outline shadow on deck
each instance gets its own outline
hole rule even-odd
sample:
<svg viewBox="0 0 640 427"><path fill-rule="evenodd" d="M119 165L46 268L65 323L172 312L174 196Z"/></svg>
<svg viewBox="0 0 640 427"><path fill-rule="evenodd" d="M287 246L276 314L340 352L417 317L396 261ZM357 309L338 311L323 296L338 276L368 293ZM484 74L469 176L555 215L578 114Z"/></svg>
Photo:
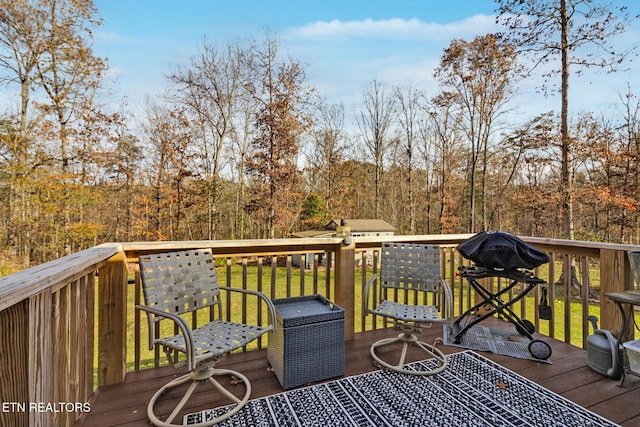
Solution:
<svg viewBox="0 0 640 427"><path fill-rule="evenodd" d="M590 410L624 426L640 425L640 378L628 376L622 388L619 382L602 376L589 369L584 350L550 338L543 339L552 346L552 364L543 363L487 353L482 354L515 372L585 407ZM104 387L95 392L90 412L86 414L75 424L81 426L115 426L119 425L146 426L151 425L146 414L146 404L156 390L184 371L165 367L129 373L122 384ZM252 399L278 393L283 391L275 375L269 368L265 349L232 355L219 365L240 371L248 377L252 384ZM350 376L376 370L369 352L370 344L380 338L394 336L395 331L385 329L356 334L355 340L345 342L345 375ZM184 412L189 413L217 406L223 403L213 401L210 387L196 393ZM442 330L439 326L423 331L422 340L429 342L441 336ZM461 348L439 345L446 354L458 352ZM178 398L167 393L161 401L175 404Z"/></svg>

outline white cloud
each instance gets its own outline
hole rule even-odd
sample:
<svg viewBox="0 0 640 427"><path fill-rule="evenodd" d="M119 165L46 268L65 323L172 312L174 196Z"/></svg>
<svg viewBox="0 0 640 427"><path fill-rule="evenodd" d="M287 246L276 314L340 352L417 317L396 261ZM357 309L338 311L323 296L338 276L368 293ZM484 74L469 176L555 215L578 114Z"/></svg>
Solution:
<svg viewBox="0 0 640 427"><path fill-rule="evenodd" d="M495 18L487 15L476 15L461 21L449 24L442 24L422 21L416 18L410 19L393 18L382 20L367 19L358 21L343 21L339 20L325 21L319 21L300 27L291 28L288 32L290 36L319 40L354 38L376 38L418 40L438 40L464 37L469 35L484 34L496 30Z"/></svg>
<svg viewBox="0 0 640 427"><path fill-rule="evenodd" d="M93 36L95 41L99 43L115 43L117 42L122 43L131 42L130 38L125 36L121 34L116 31L110 30L99 29L93 31Z"/></svg>
<svg viewBox="0 0 640 427"><path fill-rule="evenodd" d="M368 81L376 78L389 85L408 85L429 88L436 87L433 77L433 71L437 66L443 51L454 37L472 40L475 36L496 30L495 18L487 15L477 15L463 20L446 24L427 22L416 18L410 19L395 18L379 20L367 19L356 21L319 21L287 30L283 35L289 53L307 65L307 75L311 83L321 90L325 96L344 100L360 98L362 94L362 86Z"/></svg>

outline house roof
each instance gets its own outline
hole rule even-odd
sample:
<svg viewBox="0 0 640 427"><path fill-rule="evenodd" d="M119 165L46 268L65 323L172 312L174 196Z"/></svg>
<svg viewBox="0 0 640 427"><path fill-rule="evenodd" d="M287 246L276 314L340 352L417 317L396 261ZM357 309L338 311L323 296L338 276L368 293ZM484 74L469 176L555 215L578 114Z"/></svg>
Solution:
<svg viewBox="0 0 640 427"><path fill-rule="evenodd" d="M352 232L364 232L368 231L373 232L390 232L395 231L395 227L383 220L379 219L344 219L346 226L350 227ZM335 230L340 224L342 220L331 220L325 227L326 229Z"/></svg>

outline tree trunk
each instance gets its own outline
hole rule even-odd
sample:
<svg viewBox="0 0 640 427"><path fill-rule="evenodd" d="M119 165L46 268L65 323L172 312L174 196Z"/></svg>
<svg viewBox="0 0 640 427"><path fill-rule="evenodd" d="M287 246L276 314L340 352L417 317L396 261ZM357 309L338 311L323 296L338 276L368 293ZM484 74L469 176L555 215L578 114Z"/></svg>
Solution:
<svg viewBox="0 0 640 427"><path fill-rule="evenodd" d="M572 180L570 172L570 141L568 117L569 65L569 47L568 42L569 22L567 12L566 0L561 0L561 35L562 39L561 44L562 68L561 81L561 176L563 215L563 221L564 233L568 239L574 239L573 220L572 189Z"/></svg>

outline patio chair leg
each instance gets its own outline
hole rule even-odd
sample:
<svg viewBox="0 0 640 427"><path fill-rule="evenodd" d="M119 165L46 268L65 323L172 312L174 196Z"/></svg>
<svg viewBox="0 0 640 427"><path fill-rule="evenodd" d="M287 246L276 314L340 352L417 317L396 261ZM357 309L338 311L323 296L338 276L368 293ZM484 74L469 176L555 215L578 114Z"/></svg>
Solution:
<svg viewBox="0 0 640 427"><path fill-rule="evenodd" d="M419 341L417 337L413 334L401 333L397 337L382 339L371 345L370 351L371 355L380 365L397 372L412 375L423 375L421 376L433 375L442 372L447 366L447 359L444 353L433 345ZM432 358L436 359L437 367L428 371L417 371L404 368L406 355L408 348L412 343L424 351ZM393 344L395 343L402 343L402 350L399 363L397 365L393 365L380 358L376 353L377 348Z"/></svg>
<svg viewBox="0 0 640 427"><path fill-rule="evenodd" d="M209 367L202 370L194 371L173 380L165 385L156 392L148 403L147 410L147 415L153 425L161 427L174 427L183 426L182 422L178 424L173 424L173 419L177 416L193 393L198 382L207 381L211 383L220 392L226 397L234 402L234 406L222 415L214 419L191 425L195 427L208 427L219 423L229 418L242 409L249 399L251 392L251 386L248 378L239 372L226 369L217 369ZM154 407L160 396L170 389L181 385L190 381L192 382L189 386L187 391L170 415L165 421L159 419L154 412ZM234 376L243 383L245 387L245 392L241 399L235 395L214 378L221 375Z"/></svg>

